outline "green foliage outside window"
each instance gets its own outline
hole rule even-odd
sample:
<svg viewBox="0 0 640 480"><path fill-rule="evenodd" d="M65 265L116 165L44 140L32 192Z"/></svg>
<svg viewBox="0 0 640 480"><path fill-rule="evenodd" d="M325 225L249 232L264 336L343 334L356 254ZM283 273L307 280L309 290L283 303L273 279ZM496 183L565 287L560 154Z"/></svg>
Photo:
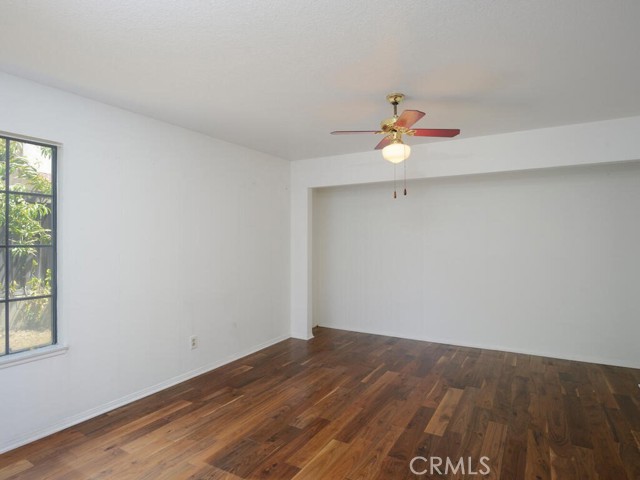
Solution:
<svg viewBox="0 0 640 480"><path fill-rule="evenodd" d="M31 245L52 245L51 221L52 209L50 197L37 197L38 194L52 195L52 183L50 178L36 169L24 154L24 144L20 142L10 141L9 161L10 191L27 193L32 195L0 194L0 236L3 243L8 223L10 245L21 245L10 249L10 264L9 269L5 264L4 281L9 281L9 297L24 297L52 295L52 268L41 269L39 264L41 249ZM29 301L15 303L16 312L15 323L12 328L28 330L40 330L51 328L50 317L45 311L50 308L50 298L42 298ZM3 138L0 142L0 189L5 190L6 180L5 143ZM51 161L51 148L39 146L41 158ZM9 222L6 221L6 204L7 199L9 203ZM5 291L5 284L0 281L0 288Z"/></svg>

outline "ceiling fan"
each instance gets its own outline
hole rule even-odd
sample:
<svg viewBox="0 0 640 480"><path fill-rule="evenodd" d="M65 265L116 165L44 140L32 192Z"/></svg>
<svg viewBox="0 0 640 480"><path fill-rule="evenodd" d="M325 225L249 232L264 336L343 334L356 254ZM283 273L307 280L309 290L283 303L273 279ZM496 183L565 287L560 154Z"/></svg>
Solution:
<svg viewBox="0 0 640 480"><path fill-rule="evenodd" d="M381 122L380 130L358 131L334 131L330 133L334 135L359 134L381 134L386 135L378 144L374 149L382 149L382 154L385 159L393 163L401 163L409 157L411 150L410 146L402 143L402 135L425 137L454 137L460 133L460 129L412 129L411 127L426 114L417 110L405 110L399 117L397 113L397 106L406 97L401 93L392 93L386 96L388 101L393 107L393 116Z"/></svg>

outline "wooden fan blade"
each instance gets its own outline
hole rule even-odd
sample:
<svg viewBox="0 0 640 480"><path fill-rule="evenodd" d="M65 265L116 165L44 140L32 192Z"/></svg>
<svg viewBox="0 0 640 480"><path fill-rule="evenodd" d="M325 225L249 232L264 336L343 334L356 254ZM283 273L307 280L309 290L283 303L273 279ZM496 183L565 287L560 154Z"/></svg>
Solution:
<svg viewBox="0 0 640 480"><path fill-rule="evenodd" d="M378 150L381 149L390 144L391 140L391 136L389 135L382 139L375 148L376 149Z"/></svg>
<svg viewBox="0 0 640 480"><path fill-rule="evenodd" d="M330 133L333 135L338 135L357 134L374 134L383 133L380 131L334 131Z"/></svg>
<svg viewBox="0 0 640 480"><path fill-rule="evenodd" d="M404 110L396 122L395 125L399 127L409 128L424 116L425 116L425 113L417 110Z"/></svg>
<svg viewBox="0 0 640 480"><path fill-rule="evenodd" d="M432 137L454 137L460 133L460 129L415 129L413 135L413 136Z"/></svg>

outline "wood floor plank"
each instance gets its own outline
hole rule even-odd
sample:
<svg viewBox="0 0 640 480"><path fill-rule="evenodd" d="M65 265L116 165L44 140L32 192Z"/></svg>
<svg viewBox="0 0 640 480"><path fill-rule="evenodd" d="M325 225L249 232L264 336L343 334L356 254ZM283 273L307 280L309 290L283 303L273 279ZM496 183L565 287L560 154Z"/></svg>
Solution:
<svg viewBox="0 0 640 480"><path fill-rule="evenodd" d="M362 407L355 404L350 404L342 413L342 414L330 422L328 426L323 429L314 436L304 445L295 452L293 452L287 463L289 463L301 469L316 455L318 451L330 442L338 433L348 423L362 411Z"/></svg>
<svg viewBox="0 0 640 480"><path fill-rule="evenodd" d="M635 440L638 450L640 450L640 432L636 431L633 431L632 434Z"/></svg>
<svg viewBox="0 0 640 480"><path fill-rule="evenodd" d="M476 399L479 389L472 387L465 387L459 400L451 417L448 428L452 431L462 434L468 431L469 425L472 420L476 403Z"/></svg>
<svg viewBox="0 0 640 480"><path fill-rule="evenodd" d="M542 432L530 429L528 432L527 442L527 458L525 470L525 479L540 480L549 480L551 476L550 463L550 450L546 439Z"/></svg>
<svg viewBox="0 0 640 480"><path fill-rule="evenodd" d="M623 395L616 394L614 397L618 405L620 410L624 416L629 425L635 430L640 430L640 409L632 399L633 398L627 395Z"/></svg>
<svg viewBox="0 0 640 480"><path fill-rule="evenodd" d="M56 433L48 437L46 442L34 442L1 455L0 456L0 469L13 464L22 460L28 458L31 463L41 463L49 458L56 458L61 452L80 444L86 442L86 436L74 428L71 428L66 430Z"/></svg>
<svg viewBox="0 0 640 480"><path fill-rule="evenodd" d="M457 471L422 477L455 479L478 478L460 470L460 458L478 469L480 457L487 457L491 472L482 478L510 480L530 479L545 480L640 480L640 370L424 342L322 328L317 328L311 341L289 339L200 376L0 456L0 480L208 480L290 479L337 480L412 480L418 477L410 472L409 463L414 456L448 458Z"/></svg>
<svg viewBox="0 0 640 480"><path fill-rule="evenodd" d="M217 454L211 457L207 462L221 469L242 477L246 477L259 466L262 462L268 458L278 450L296 439L300 435L302 431L296 427L288 426L265 441L261 442L255 441L251 437L245 438L236 443L232 443L226 448Z"/></svg>
<svg viewBox="0 0 640 480"><path fill-rule="evenodd" d="M484 445L489 427L494 418L489 410L478 407L474 407L469 421L467 430L461 433L453 432L449 432L458 435L451 440L461 439L458 447L450 440L448 444L441 442L435 450L439 456L451 457L454 461L459 457L470 459L477 464L481 456L481 452Z"/></svg>
<svg viewBox="0 0 640 480"><path fill-rule="evenodd" d="M244 480L239 477L209 465L198 468L196 472L195 472L186 479L188 480Z"/></svg>
<svg viewBox="0 0 640 480"><path fill-rule="evenodd" d="M23 459L9 465L0 469L0 480L4 480L8 478L13 477L33 467L33 464L27 460Z"/></svg>
<svg viewBox="0 0 640 480"><path fill-rule="evenodd" d="M597 480L600 478L595 467L595 463L594 454L592 450L577 448L574 451L575 455L573 458L573 462L575 466L576 476L577 480Z"/></svg>
<svg viewBox="0 0 640 480"><path fill-rule="evenodd" d="M404 429L402 433L389 451L388 455L408 463L414 457L413 452L417 452L417 446L423 435L424 430L432 417L434 413L433 409L425 407L419 407L411 420Z"/></svg>
<svg viewBox="0 0 640 480"><path fill-rule="evenodd" d="M348 444L335 440L331 440L326 446L315 455L305 467L301 469L299 473L292 479L299 480L313 480L325 478L343 478L338 476L332 476L331 473L334 469L335 464L348 449Z"/></svg>
<svg viewBox="0 0 640 480"><path fill-rule="evenodd" d="M453 388L449 388L438 406L424 432L433 435L442 436L447 428L455 410L463 394L463 390Z"/></svg>
<svg viewBox="0 0 640 480"><path fill-rule="evenodd" d="M605 409L607 416L610 420L616 440L618 440L619 448L618 452L621 460L627 472L628 478L636 478L640 479L640 452L637 445L631 428L631 424L627 421L626 417L621 411L614 409Z"/></svg>
<svg viewBox="0 0 640 480"><path fill-rule="evenodd" d="M404 430L398 427L392 426L387 432L378 437L378 441L373 441L369 443L367 452L366 450L361 458L357 459L355 466L347 473L346 478L349 480L367 480L374 477L380 469L382 464L387 457L389 450Z"/></svg>
<svg viewBox="0 0 640 480"><path fill-rule="evenodd" d="M550 449L550 480L584 480L578 476L577 465L573 458L559 455L552 449Z"/></svg>
<svg viewBox="0 0 640 480"><path fill-rule="evenodd" d="M317 418L301 430L300 434L266 458L255 468L250 476L260 478L282 478L295 476L298 472L301 469L290 463L292 457L297 451L303 447L323 429L330 424L329 420L322 418Z"/></svg>
<svg viewBox="0 0 640 480"><path fill-rule="evenodd" d="M477 461L484 457L488 459L486 463L489 465L490 471L484 478L494 480L501 477L502 458L504 451L507 434L507 429L506 425L496 423L490 421L488 424L481 449Z"/></svg>
<svg viewBox="0 0 640 480"><path fill-rule="evenodd" d="M593 445L591 439L591 434L580 399L572 394L564 395L564 400L565 412L568 422L571 442L574 446L592 449Z"/></svg>
<svg viewBox="0 0 640 480"><path fill-rule="evenodd" d="M391 457L386 457L382 463L379 470L375 476L371 477L374 480L405 479L409 479L411 474L410 470L405 462ZM417 476L413 475L411 476L414 478Z"/></svg>

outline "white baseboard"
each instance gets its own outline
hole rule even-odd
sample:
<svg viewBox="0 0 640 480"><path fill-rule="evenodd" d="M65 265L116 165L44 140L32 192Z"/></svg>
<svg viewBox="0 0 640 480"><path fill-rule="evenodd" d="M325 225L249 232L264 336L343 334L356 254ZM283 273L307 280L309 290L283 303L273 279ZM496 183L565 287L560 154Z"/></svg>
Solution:
<svg viewBox="0 0 640 480"><path fill-rule="evenodd" d="M518 349L490 344L478 344L458 341L453 339L446 339L420 336L422 335L409 336L404 333L364 329L360 327L355 327L347 325L338 327L326 325L325 328L392 337L429 342L448 345L497 351L520 354L539 356L558 359L591 363L636 369L640 369L640 363L636 364L618 359L609 359L595 356L585 355L568 355L536 349Z"/></svg>
<svg viewBox="0 0 640 480"><path fill-rule="evenodd" d="M223 359L174 377L167 380L83 412L66 418L47 428L32 432L21 437L9 444L0 446L0 455L19 447L58 432L105 413L183 382L197 376L215 369L287 339L291 335L282 335L239 352Z"/></svg>
<svg viewBox="0 0 640 480"><path fill-rule="evenodd" d="M314 338L312 334L310 336L308 333L304 332L300 332L292 331L291 334L291 338L302 340L309 340L313 338Z"/></svg>

